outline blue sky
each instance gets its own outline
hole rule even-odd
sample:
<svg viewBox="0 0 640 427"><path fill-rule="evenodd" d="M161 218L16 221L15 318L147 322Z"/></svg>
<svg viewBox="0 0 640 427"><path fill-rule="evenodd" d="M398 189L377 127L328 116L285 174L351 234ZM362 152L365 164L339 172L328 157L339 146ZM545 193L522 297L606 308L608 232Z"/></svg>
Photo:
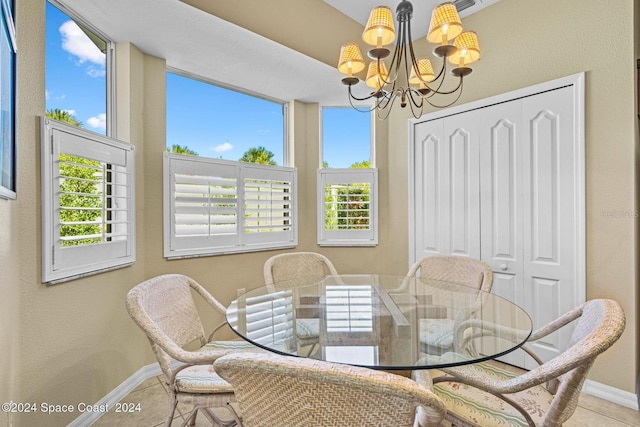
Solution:
<svg viewBox="0 0 640 427"><path fill-rule="evenodd" d="M283 113L282 104L243 94L174 74L167 73L167 146L178 144L194 150L201 156L237 160L251 147L263 146L274 153L274 158L279 165L283 165ZM72 20L47 2L46 89L46 110L56 108L70 112L89 130L105 134L106 122L105 57ZM347 108L326 108L323 114L323 157L330 167L348 167L354 163L370 159L370 115Z"/></svg>

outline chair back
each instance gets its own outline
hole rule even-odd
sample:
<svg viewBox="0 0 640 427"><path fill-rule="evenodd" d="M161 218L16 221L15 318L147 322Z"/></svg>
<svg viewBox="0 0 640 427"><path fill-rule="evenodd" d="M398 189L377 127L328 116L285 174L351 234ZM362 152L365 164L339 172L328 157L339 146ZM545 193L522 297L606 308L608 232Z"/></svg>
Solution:
<svg viewBox="0 0 640 427"><path fill-rule="evenodd" d="M209 293L191 278L178 274L170 274L156 277L141 283L132 288L126 296L126 307L132 319L145 333L151 344L153 350L163 371L167 378L171 378L171 370L170 366L171 358L164 349L172 346L183 347L187 344L197 340L202 347L206 342L205 332L191 293L191 289L212 299ZM218 309L222 308L224 314L224 307L216 305Z"/></svg>
<svg viewBox="0 0 640 427"><path fill-rule="evenodd" d="M428 415L429 425L439 425L445 414L444 404L435 394L407 378L385 372L310 359L270 354L236 353L218 358L214 363L215 371L233 386L242 414L244 427L272 426L285 427L330 426L413 426L417 407L421 406Z"/></svg>
<svg viewBox="0 0 640 427"><path fill-rule="evenodd" d="M423 258L417 261L410 269L407 276L414 276L419 272L418 276L422 279L428 279L453 283L467 286L484 291L490 292L493 284L493 274L490 265L480 260L466 257L446 255L435 255Z"/></svg>
<svg viewBox="0 0 640 427"><path fill-rule="evenodd" d="M271 285L278 282L309 277L320 277L328 275L338 275L337 271L329 259L320 254L312 252L292 252L273 256L266 261L264 267L264 279L266 285Z"/></svg>
<svg viewBox="0 0 640 427"><path fill-rule="evenodd" d="M625 315L620 305L616 301L608 299L595 299L587 302L566 314L576 316L577 322L566 350L558 356L543 365L552 366L557 365L561 373L558 377L559 383L551 408L547 416L547 420L552 420L556 423L551 425L560 425L570 418L577 406L580 393L584 382L591 367L599 354L605 351L619 339L625 327Z"/></svg>

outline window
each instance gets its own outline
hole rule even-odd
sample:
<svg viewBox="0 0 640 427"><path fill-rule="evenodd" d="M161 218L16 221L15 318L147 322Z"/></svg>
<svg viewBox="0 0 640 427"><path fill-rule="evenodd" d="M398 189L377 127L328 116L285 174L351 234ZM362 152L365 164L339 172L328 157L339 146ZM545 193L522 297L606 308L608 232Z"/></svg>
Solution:
<svg viewBox="0 0 640 427"><path fill-rule="evenodd" d="M15 98L15 81L16 49L15 28L13 16L13 0L1 0L2 30L0 34L0 153L0 197L14 199L16 198L16 184L15 179L16 173Z"/></svg>
<svg viewBox="0 0 640 427"><path fill-rule="evenodd" d="M274 166L165 153L164 160L164 255L168 258L190 257L294 247L297 243L296 186L296 173L294 168Z"/></svg>
<svg viewBox="0 0 640 427"><path fill-rule="evenodd" d="M42 118L42 166L43 264L43 283L55 283L132 264L135 260L134 157L133 146L69 125Z"/></svg>
<svg viewBox="0 0 640 427"><path fill-rule="evenodd" d="M372 136L371 127L371 112L364 113L349 107L323 107L321 120L322 124L322 168L338 168L369 167L372 163L371 146Z"/></svg>
<svg viewBox="0 0 640 427"><path fill-rule="evenodd" d="M45 55L46 103L47 117L81 127L103 135L114 135L113 128L113 83L114 75L112 71L114 44L105 37L58 2L50 0L46 5L46 40Z"/></svg>
<svg viewBox="0 0 640 427"><path fill-rule="evenodd" d="M358 168L356 169L320 169L318 180L318 244L322 246L376 246L378 239L377 224L377 170L368 168Z"/></svg>
<svg viewBox="0 0 640 427"><path fill-rule="evenodd" d="M167 95L167 150L177 154L188 154L227 160L237 161L241 160L256 163L285 166L289 165L285 158L285 115L286 105L224 88L200 80L169 72L166 79Z"/></svg>
<svg viewBox="0 0 640 427"><path fill-rule="evenodd" d="M318 244L324 246L373 246L377 244L377 171L371 167L373 157L371 153L371 114L363 113L352 108L322 108L322 167L318 173Z"/></svg>

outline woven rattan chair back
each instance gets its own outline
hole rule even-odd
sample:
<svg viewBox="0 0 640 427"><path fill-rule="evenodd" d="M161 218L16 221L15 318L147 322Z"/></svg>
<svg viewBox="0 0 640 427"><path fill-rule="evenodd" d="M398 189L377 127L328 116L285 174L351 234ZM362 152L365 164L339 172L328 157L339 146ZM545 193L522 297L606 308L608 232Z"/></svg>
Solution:
<svg viewBox="0 0 640 427"><path fill-rule="evenodd" d="M133 320L146 334L151 344L153 350L165 375L170 378L172 373L170 365L171 357L162 349L161 344L169 340L181 347L195 341L201 346L206 343L205 332L191 293L192 288L201 295L206 294L209 298L214 299L204 288L192 279L183 275L174 274L160 276L150 279L136 286L129 291L126 300L126 306ZM224 314L224 307L220 306L221 314Z"/></svg>
<svg viewBox="0 0 640 427"><path fill-rule="evenodd" d="M389 427L413 426L417 407L421 406L427 415L428 425L438 425L445 415L444 405L435 394L406 377L385 372L309 359L271 354L235 354L219 358L214 364L215 371L233 385L242 413L244 427L366 426Z"/></svg>
<svg viewBox="0 0 640 427"><path fill-rule="evenodd" d="M327 275L338 275L336 269L328 258L320 254L312 252L292 252L273 256L266 261L264 265L264 279L266 285L272 285L275 283L295 279L314 277L321 277Z"/></svg>
<svg viewBox="0 0 640 427"><path fill-rule="evenodd" d="M417 261L408 272L407 276L415 276L417 273L420 278L447 282L459 284L490 292L493 284L493 274L490 266L486 263L480 260L471 258L457 256L443 255L436 255L423 258Z"/></svg>

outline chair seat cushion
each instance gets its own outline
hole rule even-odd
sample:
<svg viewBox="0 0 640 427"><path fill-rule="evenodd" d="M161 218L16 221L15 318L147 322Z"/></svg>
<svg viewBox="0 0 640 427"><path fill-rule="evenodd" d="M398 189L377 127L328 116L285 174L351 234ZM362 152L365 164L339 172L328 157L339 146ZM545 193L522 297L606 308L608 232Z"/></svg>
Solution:
<svg viewBox="0 0 640 427"><path fill-rule="evenodd" d="M190 393L223 393L232 392L233 390L230 384L216 374L211 364L207 365L199 365L186 368L177 374L175 383L176 391ZM244 340L230 340L226 341L213 341L206 344L197 351L204 351L225 350L247 352L260 352L266 351Z"/></svg>
<svg viewBox="0 0 640 427"><path fill-rule="evenodd" d="M528 427L527 422L517 410L502 400L490 394L473 387L455 382L441 382L433 385L433 390L444 402L447 408L448 418L459 419L473 426L492 427L517 426ZM553 397L543 386L536 386L519 393L504 395L513 400L529 413L536 425L542 425L543 418L550 408ZM468 365L476 371L475 375L502 380L511 379L519 374L500 367L494 363L488 362Z"/></svg>
<svg viewBox="0 0 640 427"><path fill-rule="evenodd" d="M213 365L195 365L184 369L177 374L175 381L175 387L176 391L184 393L232 393L233 389L231 385L215 373Z"/></svg>
<svg viewBox="0 0 640 427"><path fill-rule="evenodd" d="M420 342L429 346L444 349L448 349L452 347L453 341L454 320L450 319L430 319L420 319L419 326L419 332Z"/></svg>

